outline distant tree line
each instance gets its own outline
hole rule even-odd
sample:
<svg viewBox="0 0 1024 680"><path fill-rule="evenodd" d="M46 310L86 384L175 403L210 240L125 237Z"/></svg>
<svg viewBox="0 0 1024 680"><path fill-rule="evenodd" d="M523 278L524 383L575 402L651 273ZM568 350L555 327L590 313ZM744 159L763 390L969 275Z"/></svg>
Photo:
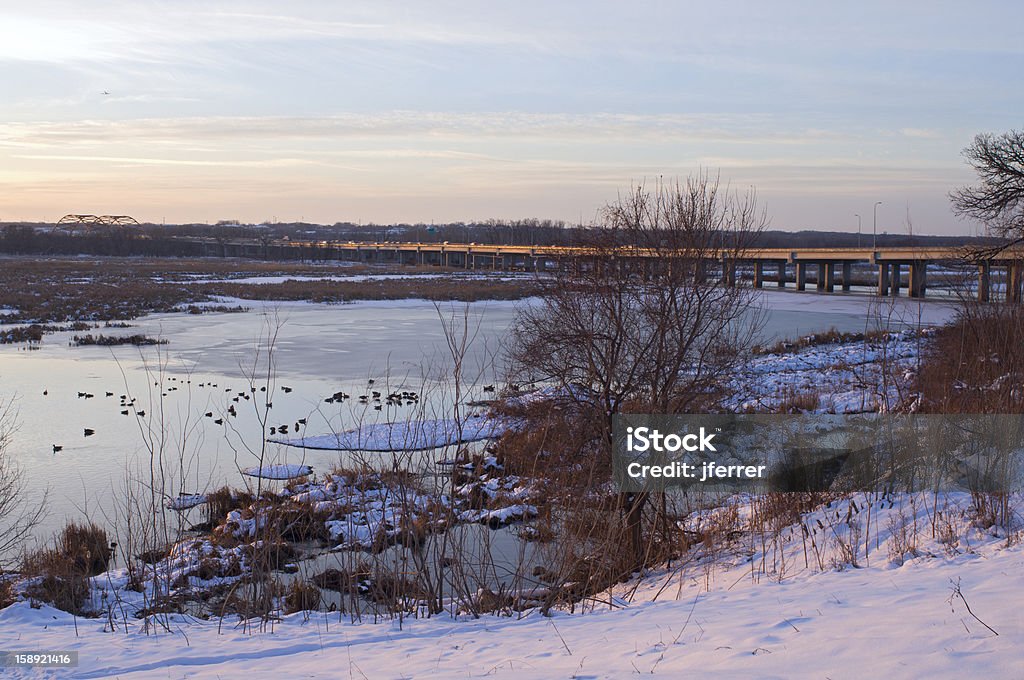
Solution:
<svg viewBox="0 0 1024 680"><path fill-rule="evenodd" d="M579 246L608 241L609 236L603 228L590 225L569 225L563 222L530 218L519 220L489 220L482 222L459 222L434 225L422 224L360 224L341 222L330 225L303 223L283 223L247 225L232 221L209 224L162 225L150 224L129 227L79 228L59 228L43 223L0 223L0 252L5 254L182 257L196 257L208 253L201 245L180 239L191 237L211 238L220 241L251 239L266 245L278 240L378 242L471 243L526 246L537 245ZM841 232L809 231L796 232L764 231L757 235L752 247L775 248L806 247L854 247L868 243L856 234ZM923 245L939 246L988 245L996 239L958 236L928 236L897 234L879 234L876 241L880 247ZM618 234L621 244L628 245L626 234Z"/></svg>

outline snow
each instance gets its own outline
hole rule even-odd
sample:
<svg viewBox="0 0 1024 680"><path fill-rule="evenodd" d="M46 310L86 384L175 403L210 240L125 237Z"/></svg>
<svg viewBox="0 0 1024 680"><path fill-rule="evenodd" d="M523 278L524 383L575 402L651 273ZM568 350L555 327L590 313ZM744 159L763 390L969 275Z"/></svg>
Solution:
<svg viewBox="0 0 1024 680"><path fill-rule="evenodd" d="M888 411L911 397L906 391L916 370L922 347L928 335L905 330L874 340L813 346L789 352L754 355L726 385L736 396L726 404L735 411L772 412L795 396L806 394L819 394L818 406L809 410L816 413L854 413Z"/></svg>
<svg viewBox="0 0 1024 680"><path fill-rule="evenodd" d="M267 465L262 467L256 466L244 469L242 474L252 477L275 480L286 480L306 476L312 473L312 469L309 465L291 464L277 464L273 465Z"/></svg>
<svg viewBox="0 0 1024 680"><path fill-rule="evenodd" d="M180 511L187 510L207 502L207 496L204 494L190 494L182 493L177 497L168 499L164 504L168 509Z"/></svg>
<svg viewBox="0 0 1024 680"><path fill-rule="evenodd" d="M115 618L118 632L111 632L109 619L81 619L45 606L35 609L23 601L0 611L0 649L78 650L79 667L45 671L52 678L180 678L184 677L265 678L447 678L490 677L522 680L623 678L638 674L656 677L901 678L1019 677L1024 658L1024 622L1019 603L1024 590L1024 547L1018 539L972 523L967 494L848 498L811 512L803 524L824 527L814 535L836 555L831 535L849 538L849 513L870 533L859 541L858 567L845 563L805 566L799 524L782 530L776 545L740 539L734 550L714 564L702 558L700 545L689 559L608 593L586 614L557 611L549 619L530 609L520 617L452 618L448 616L353 624L340 613L292 614L268 625L243 627L235 619L203 621L172 614L168 631L152 625L146 635L141 620ZM897 554L894 545L901 519L914 524L918 535L913 551ZM8 678L40 677L38 670L6 669ZM750 514L741 504L740 521Z"/></svg>
<svg viewBox="0 0 1024 680"><path fill-rule="evenodd" d="M294 447L327 450L396 451L426 450L454 444L472 442L497 437L514 426L512 420L482 417L469 417L460 423L452 419L442 419L378 423L341 432L293 439L270 439L269 441Z"/></svg>

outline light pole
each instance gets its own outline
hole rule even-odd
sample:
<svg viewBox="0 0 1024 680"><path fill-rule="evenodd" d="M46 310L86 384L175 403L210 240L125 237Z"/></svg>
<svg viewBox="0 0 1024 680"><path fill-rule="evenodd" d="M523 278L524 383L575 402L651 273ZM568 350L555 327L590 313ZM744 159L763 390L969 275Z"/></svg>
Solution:
<svg viewBox="0 0 1024 680"><path fill-rule="evenodd" d="M855 214L855 218L856 216L858 220L858 248L862 247L861 246L861 217L859 214Z"/></svg>
<svg viewBox="0 0 1024 680"><path fill-rule="evenodd" d="M873 213L873 251L876 247L877 231L877 207L883 203L879 201L874 204Z"/></svg>

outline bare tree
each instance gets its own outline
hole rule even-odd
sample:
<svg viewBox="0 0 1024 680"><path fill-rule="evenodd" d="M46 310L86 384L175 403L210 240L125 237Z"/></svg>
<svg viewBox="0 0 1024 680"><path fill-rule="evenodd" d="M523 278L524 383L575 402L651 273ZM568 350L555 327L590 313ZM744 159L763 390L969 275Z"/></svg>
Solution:
<svg viewBox="0 0 1024 680"><path fill-rule="evenodd" d="M954 212L960 216L976 219L984 223L995 235L1011 239L1015 242L1024 241L1024 131L1011 131L998 135L988 133L977 135L971 145L963 150L963 154L978 176L980 183L975 186L963 187L952 192L950 196Z"/></svg>
<svg viewBox="0 0 1024 680"><path fill-rule="evenodd" d="M702 173L682 181L637 187L604 210L605 228L596 232L589 256L565 261L551 278L542 281L541 302L522 309L514 325L511 361L526 380L548 382L562 389L592 428L595 455L610 460L613 416L623 412L668 414L694 412L709 408L755 333L757 319L751 318L753 289L739 285L737 262L767 224L766 214L758 208L754 190L742 195L722 186L718 178ZM646 493L621 494L618 501L637 566L645 562L641 515L649 498Z"/></svg>
<svg viewBox="0 0 1024 680"><path fill-rule="evenodd" d="M18 550L31 536L33 530L39 523L43 516L45 505L45 497L33 500L26 497L27 491L23 470L12 460L7 448L15 426L15 414L10 401L0 401L0 573L4 566L16 561Z"/></svg>

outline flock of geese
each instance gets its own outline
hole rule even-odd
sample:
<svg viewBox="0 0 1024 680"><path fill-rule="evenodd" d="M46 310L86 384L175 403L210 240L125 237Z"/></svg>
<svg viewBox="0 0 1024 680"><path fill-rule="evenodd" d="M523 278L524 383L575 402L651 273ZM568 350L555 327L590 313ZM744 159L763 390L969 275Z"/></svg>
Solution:
<svg viewBox="0 0 1024 680"><path fill-rule="evenodd" d="M264 402L267 415L273 405L267 386L250 385L248 390L238 391L230 387L224 389L224 393L235 393L230 396L231 402L222 417L211 410L204 413L204 417L211 419L214 424L222 426L227 418L236 418L238 414L235 404L257 400ZM419 403L419 394L414 391L394 391L384 396L381 391L371 389L376 381L370 378L367 382L367 393L356 396L357 401L364 406L372 406L374 410L381 411L385 406L389 408L415 405ZM122 416L134 415L138 418L146 418L146 411L136 407L137 398L124 394L120 394L119 411ZM298 418L294 423L288 422L268 427L270 436L297 433L306 425L306 418ZM191 379L180 379L170 375L163 384L158 380L154 382L154 387L160 388L161 396L166 398L170 393L179 390L179 385L192 383ZM354 397L343 391L337 391L323 400L326 403L342 403ZM219 389L218 383L200 381L198 388ZM94 398L95 394L79 390L76 397L86 400ZM89 437L96 434L96 428L83 428L83 437ZM284 395L293 392L293 387L281 385L280 390ZM65 448L62 444L52 444L53 453L61 452ZM113 398L116 393L106 390L105 398ZM48 396L49 392L43 389L42 396Z"/></svg>

